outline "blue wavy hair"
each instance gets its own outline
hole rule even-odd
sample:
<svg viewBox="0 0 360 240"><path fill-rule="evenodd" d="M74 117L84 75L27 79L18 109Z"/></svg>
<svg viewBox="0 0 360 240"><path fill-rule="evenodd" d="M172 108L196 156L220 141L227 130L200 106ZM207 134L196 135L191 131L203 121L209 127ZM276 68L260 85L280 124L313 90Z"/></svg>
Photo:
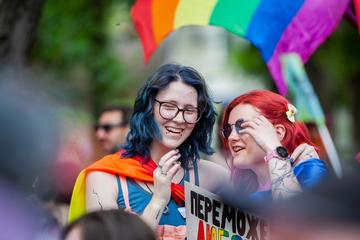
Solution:
<svg viewBox="0 0 360 240"><path fill-rule="evenodd" d="M189 168L193 162L200 159L200 152L210 155L215 151L211 148L212 132L216 119L216 114L212 100L209 94L204 80L200 74L194 69L190 67L173 64L167 64L162 66L154 73L150 77L139 91L134 105L133 114L130 121L130 131L127 136L127 142L124 147L125 151L122 155L125 157L132 157L138 155L144 158L146 163L150 157L150 145L154 138L161 140L160 130L154 119L153 112L154 101L158 92L174 81L180 81L195 88L198 94L198 106L201 110L202 114L200 119L196 124L190 136L178 148L181 155L181 165L185 168Z"/></svg>

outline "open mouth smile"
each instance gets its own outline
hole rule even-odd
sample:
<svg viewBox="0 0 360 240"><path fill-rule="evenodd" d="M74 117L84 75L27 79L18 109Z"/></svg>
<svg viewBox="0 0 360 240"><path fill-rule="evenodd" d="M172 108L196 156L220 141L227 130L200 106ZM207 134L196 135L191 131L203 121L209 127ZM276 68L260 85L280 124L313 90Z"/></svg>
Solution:
<svg viewBox="0 0 360 240"><path fill-rule="evenodd" d="M180 128L178 128L166 126L165 128L169 133L176 134L180 134L182 133L184 129Z"/></svg>
<svg viewBox="0 0 360 240"><path fill-rule="evenodd" d="M237 153L246 148L242 146L232 146L231 148L233 152Z"/></svg>

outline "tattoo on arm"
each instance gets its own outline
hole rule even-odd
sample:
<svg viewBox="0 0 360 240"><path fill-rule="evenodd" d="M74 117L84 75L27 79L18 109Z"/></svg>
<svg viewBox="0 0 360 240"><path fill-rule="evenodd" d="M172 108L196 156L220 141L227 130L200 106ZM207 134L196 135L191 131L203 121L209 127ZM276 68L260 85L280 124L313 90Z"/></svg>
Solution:
<svg viewBox="0 0 360 240"><path fill-rule="evenodd" d="M155 219L158 220L160 216L160 211L159 209L156 215Z"/></svg>
<svg viewBox="0 0 360 240"><path fill-rule="evenodd" d="M98 193L94 191L94 188L92 193L96 196L99 206L100 204L100 209L103 210L103 207L100 201L100 199Z"/></svg>
<svg viewBox="0 0 360 240"><path fill-rule="evenodd" d="M270 171L272 177L272 183L273 197L277 200L279 200L298 193L301 192L301 189L295 175L294 174L291 166L289 162L280 161L276 161L274 166Z"/></svg>

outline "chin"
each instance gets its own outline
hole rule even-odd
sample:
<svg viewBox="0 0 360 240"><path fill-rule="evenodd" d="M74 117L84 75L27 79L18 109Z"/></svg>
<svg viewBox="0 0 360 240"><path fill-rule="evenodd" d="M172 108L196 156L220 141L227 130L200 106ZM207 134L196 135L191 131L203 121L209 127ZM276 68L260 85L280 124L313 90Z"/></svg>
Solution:
<svg viewBox="0 0 360 240"><path fill-rule="evenodd" d="M162 144L166 147L170 149L174 149L179 147L184 141L179 140L167 139L163 139Z"/></svg>
<svg viewBox="0 0 360 240"><path fill-rule="evenodd" d="M250 159L242 156L235 156L233 159L234 168L235 167L241 169L247 169L252 165L251 161L248 160Z"/></svg>
<svg viewBox="0 0 360 240"><path fill-rule="evenodd" d="M165 135L167 134L162 134L163 137L161 143L168 148L175 149L173 148L178 148L180 145L184 143L184 142L188 137L188 136L184 134L181 136L174 137L170 136Z"/></svg>

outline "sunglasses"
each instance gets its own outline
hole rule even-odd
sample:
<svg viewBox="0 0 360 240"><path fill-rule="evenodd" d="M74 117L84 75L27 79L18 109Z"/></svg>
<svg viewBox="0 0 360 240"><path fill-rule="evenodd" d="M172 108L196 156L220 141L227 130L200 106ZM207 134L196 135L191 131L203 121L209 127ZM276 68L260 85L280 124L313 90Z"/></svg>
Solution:
<svg viewBox="0 0 360 240"><path fill-rule="evenodd" d="M239 134L242 129L242 127L241 126L244 121L244 119L239 119L234 123L236 124L225 124L223 129L221 129L222 135L225 139L228 139L231 134L233 130L233 126L235 126L236 133Z"/></svg>
<svg viewBox="0 0 360 240"><path fill-rule="evenodd" d="M102 129L107 133L108 133L114 128L123 126L120 124L96 124L94 127L95 131L99 131L97 130Z"/></svg>

